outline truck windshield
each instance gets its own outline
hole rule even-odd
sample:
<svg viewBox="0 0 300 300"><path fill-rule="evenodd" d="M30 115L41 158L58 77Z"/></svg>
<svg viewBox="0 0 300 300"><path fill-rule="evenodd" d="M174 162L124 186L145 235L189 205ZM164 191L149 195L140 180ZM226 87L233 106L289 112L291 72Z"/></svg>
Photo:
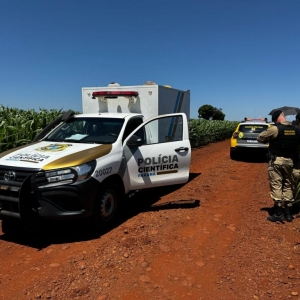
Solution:
<svg viewBox="0 0 300 300"><path fill-rule="evenodd" d="M48 141L86 143L109 144L114 143L118 137L124 122L124 119L112 118L85 118L72 118L68 120L60 125L43 140Z"/></svg>

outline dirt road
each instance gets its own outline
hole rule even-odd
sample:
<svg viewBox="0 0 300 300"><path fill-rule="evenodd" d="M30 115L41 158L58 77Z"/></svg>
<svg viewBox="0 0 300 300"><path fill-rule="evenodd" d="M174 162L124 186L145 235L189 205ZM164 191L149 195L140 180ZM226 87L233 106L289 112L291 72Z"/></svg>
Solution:
<svg viewBox="0 0 300 300"><path fill-rule="evenodd" d="M230 300L235 299L300 299L300 218L295 217L292 223L276 224L266 221L272 203L269 194L265 161L257 158L233 162L229 157L229 141L223 141L193 150L190 181L185 185L178 188L162 188L140 193L130 200L120 222L111 230L98 234L89 231L88 227L82 223L64 224L47 229L44 236L28 237L23 234L12 237L1 234L0 239L0 299L89 299L102 300L119 299L126 300L139 299L143 300L154 299L198 299Z"/></svg>

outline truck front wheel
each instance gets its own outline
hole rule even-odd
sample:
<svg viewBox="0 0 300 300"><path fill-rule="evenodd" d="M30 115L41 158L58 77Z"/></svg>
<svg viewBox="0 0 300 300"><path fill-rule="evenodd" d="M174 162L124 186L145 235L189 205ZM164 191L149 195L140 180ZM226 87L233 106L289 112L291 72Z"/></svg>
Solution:
<svg viewBox="0 0 300 300"><path fill-rule="evenodd" d="M120 189L119 185L111 181L104 183L98 192L96 200L94 204L93 218L92 223L93 221L93 226L97 229L105 228L109 227L113 225L117 218L122 195Z"/></svg>

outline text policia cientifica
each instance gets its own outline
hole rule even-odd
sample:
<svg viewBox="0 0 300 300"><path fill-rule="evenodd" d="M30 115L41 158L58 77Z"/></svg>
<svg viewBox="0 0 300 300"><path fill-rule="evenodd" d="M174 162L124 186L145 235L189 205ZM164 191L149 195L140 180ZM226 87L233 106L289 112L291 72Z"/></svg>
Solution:
<svg viewBox="0 0 300 300"><path fill-rule="evenodd" d="M139 165L138 172L140 173L158 171L160 171L172 169L178 169L178 160L179 162L177 155L169 156L163 156L159 155L158 157L154 157L140 158L138 160L138 167Z"/></svg>

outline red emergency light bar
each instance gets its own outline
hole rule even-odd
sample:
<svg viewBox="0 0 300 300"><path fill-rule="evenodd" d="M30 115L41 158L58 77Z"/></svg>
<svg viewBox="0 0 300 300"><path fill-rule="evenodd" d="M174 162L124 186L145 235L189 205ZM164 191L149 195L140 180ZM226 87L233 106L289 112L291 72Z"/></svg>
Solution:
<svg viewBox="0 0 300 300"><path fill-rule="evenodd" d="M246 118L245 116L244 120L245 122L250 121L262 121L267 122L267 118Z"/></svg>
<svg viewBox="0 0 300 300"><path fill-rule="evenodd" d="M132 97L136 97L140 94L138 92L134 91L97 91L99 92L94 92L92 93L92 97L93 99L97 97L114 97L123 96Z"/></svg>

